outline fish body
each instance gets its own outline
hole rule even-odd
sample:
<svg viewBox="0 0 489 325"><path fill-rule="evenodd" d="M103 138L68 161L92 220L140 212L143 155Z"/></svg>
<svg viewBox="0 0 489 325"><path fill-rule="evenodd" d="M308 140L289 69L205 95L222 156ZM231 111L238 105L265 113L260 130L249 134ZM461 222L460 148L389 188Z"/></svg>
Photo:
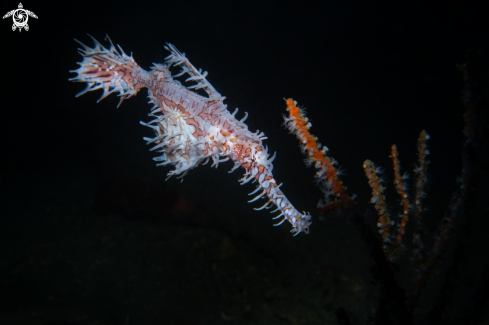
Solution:
<svg viewBox="0 0 489 325"><path fill-rule="evenodd" d="M143 69L119 47L120 53L109 39L111 46L107 49L92 37L95 46L91 48L77 41L84 48L78 50L83 58L78 69L70 71L79 74L70 81L87 83L87 87L76 96L98 89L104 90L99 101L115 92L120 98L120 102L135 95L143 88L147 88L150 102L153 106L149 115L153 120L142 124L153 129L154 137L143 139L153 146L150 150L161 154L153 159L161 166L171 165L176 167L168 173L168 177L175 176L180 178L184 176L192 169L211 160L213 166L217 167L220 163L230 160L235 164L230 172L240 167L246 169L243 178L239 180L242 185L251 181L257 182L257 189L249 195L259 194L249 202L255 201L262 197L268 198L267 203L255 210L276 207L273 212L280 213L272 219L282 218L276 225L289 221L293 227L291 231L295 235L301 232L308 232L312 217L307 213L301 213L295 209L280 189L272 174L274 157L269 157L268 148L263 146L262 141L266 138L262 131L251 132L244 122L248 114L240 120L236 119L237 108L232 114L227 108L224 99L206 79L207 73L196 69L185 56L169 43L165 48L171 52L163 64L154 63L149 72ZM187 88L174 78L185 74L189 76L186 81L196 83ZM172 78L170 67L181 67L180 73ZM194 91L202 88L209 96L203 96Z"/></svg>

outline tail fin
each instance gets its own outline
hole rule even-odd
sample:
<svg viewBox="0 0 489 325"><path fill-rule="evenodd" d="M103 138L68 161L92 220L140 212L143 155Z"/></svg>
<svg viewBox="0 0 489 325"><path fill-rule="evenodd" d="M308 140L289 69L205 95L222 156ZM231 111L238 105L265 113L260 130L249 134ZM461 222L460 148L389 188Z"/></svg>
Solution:
<svg viewBox="0 0 489 325"><path fill-rule="evenodd" d="M75 77L69 79L70 81L87 83L87 87L82 91L76 95L76 97L97 89L103 89L103 94L97 102L99 102L110 94L115 92L119 92L120 101L117 107L119 107L123 100L137 94L142 87L136 82L135 76L140 68L132 57L126 55L118 44L121 54L119 53L108 36L105 39L111 42L110 50L104 47L90 35L94 43L95 47L91 48L87 46L75 39L84 49L79 49L79 53L83 56L83 61L77 63L81 66L75 70L71 70L70 72L79 74Z"/></svg>

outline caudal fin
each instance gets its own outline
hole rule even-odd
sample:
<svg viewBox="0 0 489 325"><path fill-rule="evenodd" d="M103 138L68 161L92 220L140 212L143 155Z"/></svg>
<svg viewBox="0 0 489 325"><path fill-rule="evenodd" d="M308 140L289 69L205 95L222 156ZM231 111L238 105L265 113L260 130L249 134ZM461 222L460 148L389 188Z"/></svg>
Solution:
<svg viewBox="0 0 489 325"><path fill-rule="evenodd" d="M140 68L132 57L126 55L119 45L118 46L121 53L119 53L108 36L104 39L108 39L111 45L109 49L103 46L89 34L94 42L95 47L91 48L87 46L75 39L84 49L79 49L79 53L83 56L83 61L77 63L81 66L75 70L71 70L70 72L79 74L75 77L69 79L70 81L87 83L87 87L82 91L76 95L76 97L97 89L103 89L103 93L97 103L112 93L117 93L120 98L119 106L123 100L137 94L142 87L137 84L135 76Z"/></svg>

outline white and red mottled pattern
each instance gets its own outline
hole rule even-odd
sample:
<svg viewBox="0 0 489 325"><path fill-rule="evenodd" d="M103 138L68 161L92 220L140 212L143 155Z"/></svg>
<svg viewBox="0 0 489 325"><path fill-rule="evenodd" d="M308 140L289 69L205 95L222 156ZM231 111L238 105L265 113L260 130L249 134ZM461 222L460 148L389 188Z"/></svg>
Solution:
<svg viewBox="0 0 489 325"><path fill-rule="evenodd" d="M125 99L137 94L143 88L147 88L150 100L153 106L149 115L154 119L148 123L140 123L153 129L155 133L155 138L144 138L148 144L155 144L150 150L162 153L155 160L161 166L172 165L176 168L168 173L169 178L173 175L185 176L188 171L201 163L206 164L211 158L215 167L221 162L229 160L235 162L231 172L241 166L245 169L245 174L239 183L244 184L252 180L258 181L258 188L249 195L261 192L250 203L266 195L268 201L259 210L276 206L274 211L281 212L274 219L284 217L276 226L288 220L294 228L290 231L296 235L303 231L308 233L312 217L307 213L301 213L295 209L280 189L272 174L274 156L270 158L261 141L267 138L259 131L252 133L244 122L247 116L238 121L235 116L237 109L231 114L223 102L225 98L220 95L205 78L207 73L196 69L183 54L170 44L165 48L171 52L163 64L154 64L149 71L142 70L131 56L127 56L119 46L120 54L109 39L111 45L108 50L92 37L96 47L90 48L76 40L83 48L78 51L84 57L78 69L70 71L79 74L70 81L87 83L86 89L79 93L77 97L89 91L102 89L103 93L99 101L112 93L117 93L120 98L119 105ZM185 88L178 80L172 79L170 69L179 66L182 70L176 77L186 74L190 76L186 81L194 81L194 85ZM202 96L190 89L203 89L209 97Z"/></svg>

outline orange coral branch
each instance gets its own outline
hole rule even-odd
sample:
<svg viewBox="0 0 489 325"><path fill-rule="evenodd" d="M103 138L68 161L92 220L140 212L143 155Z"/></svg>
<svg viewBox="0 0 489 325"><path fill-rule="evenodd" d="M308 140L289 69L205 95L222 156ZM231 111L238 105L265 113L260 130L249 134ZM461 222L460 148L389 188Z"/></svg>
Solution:
<svg viewBox="0 0 489 325"><path fill-rule="evenodd" d="M414 171L418 174L416 185L415 202L415 211L416 219L420 222L422 214L422 198L425 196L424 191L424 187L427 179L426 174L429 162L426 158L430 151L427 148L427 141L430 137L424 129L420 134L418 140L418 165Z"/></svg>
<svg viewBox="0 0 489 325"><path fill-rule="evenodd" d="M366 160L363 165L364 170L367 177L369 181L369 184L372 190L372 197L371 202L375 204L375 208L379 215L379 221L377 225L379 228L379 233L381 234L383 241L383 248L389 258L391 250L389 248L391 247L390 243L391 237L389 229L392 224L389 214L387 210L386 202L384 192L385 188L382 184L382 182L378 174L380 171L380 169L375 167L372 161Z"/></svg>
<svg viewBox="0 0 489 325"><path fill-rule="evenodd" d="M334 166L337 162L326 155L328 148L317 143L317 137L313 136L309 131L310 127L312 126L303 109L299 108L294 100L289 98L286 101L289 117L284 117L286 126L300 141L303 151L307 153L308 157L307 164L313 164L317 170L316 178L320 185L322 190L325 194L325 199L326 203L323 207L322 212L326 213L333 209L340 207L346 207L351 205L354 201L346 194L346 189L338 176L338 173ZM332 195L333 200L329 199Z"/></svg>
<svg viewBox="0 0 489 325"><path fill-rule="evenodd" d="M429 163L429 162L426 158L429 153L427 149L427 141L429 136L424 129L420 134L418 140L418 165L414 171L418 174L416 184L416 188L414 202L416 225L415 230L413 235L414 255L416 262L416 270L419 272L423 272L423 265L426 261L427 256L424 250L424 245L422 239L423 233L424 233L421 222L423 209L422 206L422 199L425 195L424 188L427 178L426 173Z"/></svg>
<svg viewBox="0 0 489 325"><path fill-rule="evenodd" d="M407 175L401 177L400 170L400 162L398 156L397 146L394 144L391 148L391 156L393 161L395 177L394 182L396 189L398 193L401 197L401 204L403 208L399 229L396 240L397 249L402 246L402 242L405 232L407 223L409 219L409 196L407 192L407 186L405 180L407 177Z"/></svg>

